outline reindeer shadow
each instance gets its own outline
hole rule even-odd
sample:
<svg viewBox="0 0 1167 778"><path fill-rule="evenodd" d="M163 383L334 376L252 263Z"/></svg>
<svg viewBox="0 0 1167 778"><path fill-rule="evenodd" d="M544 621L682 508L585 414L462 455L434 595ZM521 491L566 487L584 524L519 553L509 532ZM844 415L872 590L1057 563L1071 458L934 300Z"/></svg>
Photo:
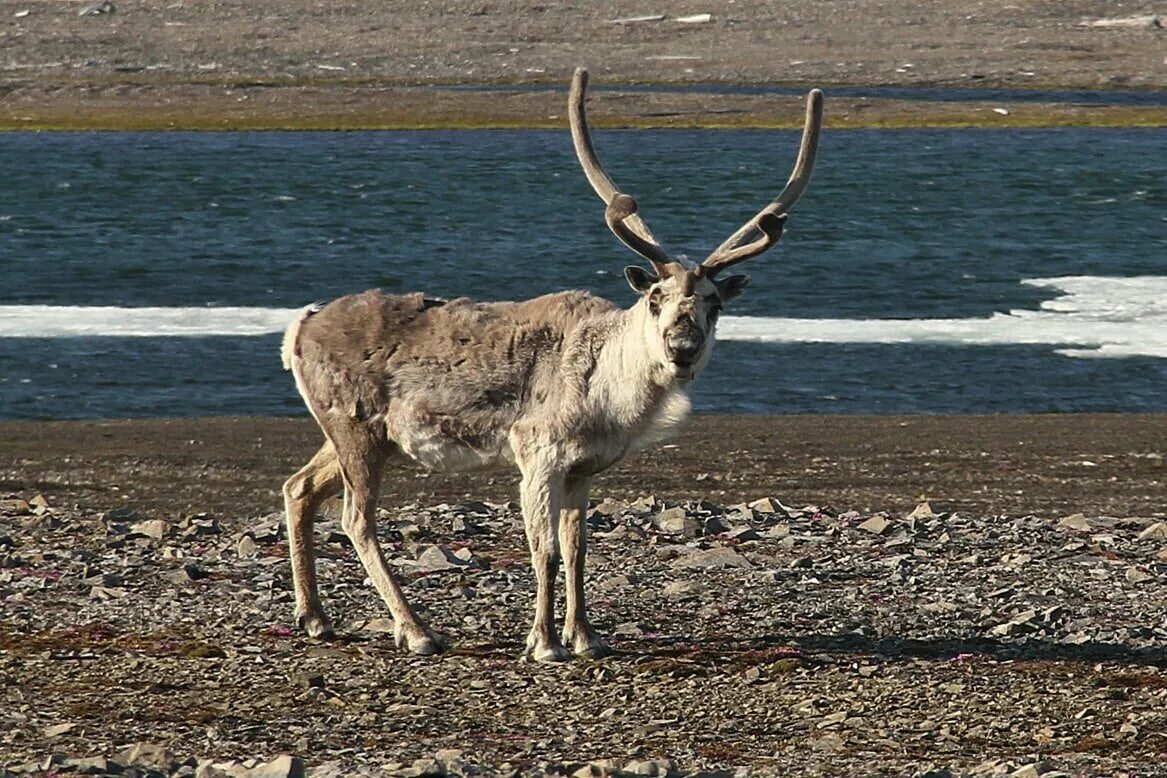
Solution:
<svg viewBox="0 0 1167 778"><path fill-rule="evenodd" d="M811 662L842 658L866 659L887 663L903 662L917 659L954 662L983 660L1002 661L1103 662L1137 668L1167 668L1167 648L1159 646L1139 647L1121 643L1090 641L1078 644L1068 644L1038 639L1010 642L975 636L928 639L918 639L883 636L872 637L852 632L839 634L767 634L749 638L671 639L630 641L621 646L620 657L642 656L659 659L673 658L701 662L726 662L732 664L756 664L787 659Z"/></svg>

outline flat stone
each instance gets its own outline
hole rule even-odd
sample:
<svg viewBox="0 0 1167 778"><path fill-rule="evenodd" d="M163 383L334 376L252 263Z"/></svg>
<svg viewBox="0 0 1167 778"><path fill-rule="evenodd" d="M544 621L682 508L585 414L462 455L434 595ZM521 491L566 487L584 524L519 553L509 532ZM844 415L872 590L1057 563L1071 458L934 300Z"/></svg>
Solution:
<svg viewBox="0 0 1167 778"><path fill-rule="evenodd" d="M784 507L778 500L769 497L765 497L746 504L748 508L763 513L772 513L785 512Z"/></svg>
<svg viewBox="0 0 1167 778"><path fill-rule="evenodd" d="M69 733L78 726L73 722L67 722L45 727L43 731L44 738L54 738Z"/></svg>
<svg viewBox="0 0 1167 778"><path fill-rule="evenodd" d="M115 756L113 760L121 764L132 766L142 766L154 768L169 773L172 760L170 754L162 745L146 742L139 742L128 747Z"/></svg>
<svg viewBox="0 0 1167 778"><path fill-rule="evenodd" d="M161 540L167 532L167 522L159 519L153 519L136 523L130 526L130 536L148 537L154 540Z"/></svg>
<svg viewBox="0 0 1167 778"><path fill-rule="evenodd" d="M882 535L890 526L891 522L885 518L877 515L870 518L858 525L858 528L875 535Z"/></svg>

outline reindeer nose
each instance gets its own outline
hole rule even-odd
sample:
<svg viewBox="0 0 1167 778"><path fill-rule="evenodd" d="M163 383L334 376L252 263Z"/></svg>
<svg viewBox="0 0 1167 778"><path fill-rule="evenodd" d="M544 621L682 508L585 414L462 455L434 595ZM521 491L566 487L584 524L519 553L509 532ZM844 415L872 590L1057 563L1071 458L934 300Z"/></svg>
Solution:
<svg viewBox="0 0 1167 778"><path fill-rule="evenodd" d="M695 362L703 347L705 338L699 330L693 327L683 327L670 332L666 338L665 345L670 360L677 364L687 366Z"/></svg>

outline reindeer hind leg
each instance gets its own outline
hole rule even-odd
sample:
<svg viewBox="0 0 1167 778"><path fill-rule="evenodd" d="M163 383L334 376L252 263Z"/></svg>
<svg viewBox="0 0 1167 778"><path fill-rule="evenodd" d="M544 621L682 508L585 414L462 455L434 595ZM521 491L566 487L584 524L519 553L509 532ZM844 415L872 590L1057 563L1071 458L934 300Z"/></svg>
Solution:
<svg viewBox="0 0 1167 778"><path fill-rule="evenodd" d="M343 485L338 459L332 443L326 442L307 465L286 481L283 487L286 515L288 542L296 604L295 615L298 624L312 637L329 638L333 635L333 629L320 600L317 583L313 533L313 522L316 513L323 501L339 492Z"/></svg>
<svg viewBox="0 0 1167 778"><path fill-rule="evenodd" d="M444 651L443 641L414 613L388 564L376 535L376 508L382 472L387 458L385 442L377 440L368 429L356 424L344 424L328 429L329 436L336 448L345 494L342 527L350 539L371 581L393 615L396 645L419 655L429 655Z"/></svg>

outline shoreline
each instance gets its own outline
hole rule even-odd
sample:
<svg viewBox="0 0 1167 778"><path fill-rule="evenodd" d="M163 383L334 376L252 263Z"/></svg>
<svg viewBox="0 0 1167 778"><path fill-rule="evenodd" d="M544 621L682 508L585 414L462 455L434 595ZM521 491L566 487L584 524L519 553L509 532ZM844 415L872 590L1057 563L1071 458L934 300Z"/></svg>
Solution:
<svg viewBox="0 0 1167 778"><path fill-rule="evenodd" d="M471 85L447 92L428 87L368 85L301 85L249 83L234 87L194 83L63 83L46 92L44 84L8 82L5 105L0 106L0 132L29 131L339 131L454 129L563 129L566 125L564 106L566 89L532 91L500 88L477 90ZM962 101L853 97L832 97L827 86L826 129L1050 128L1055 127L1167 128L1167 106L1094 104L973 99ZM592 102L592 123L595 128L792 129L801 126L801 97L701 92L628 91L617 84L599 84Z"/></svg>

